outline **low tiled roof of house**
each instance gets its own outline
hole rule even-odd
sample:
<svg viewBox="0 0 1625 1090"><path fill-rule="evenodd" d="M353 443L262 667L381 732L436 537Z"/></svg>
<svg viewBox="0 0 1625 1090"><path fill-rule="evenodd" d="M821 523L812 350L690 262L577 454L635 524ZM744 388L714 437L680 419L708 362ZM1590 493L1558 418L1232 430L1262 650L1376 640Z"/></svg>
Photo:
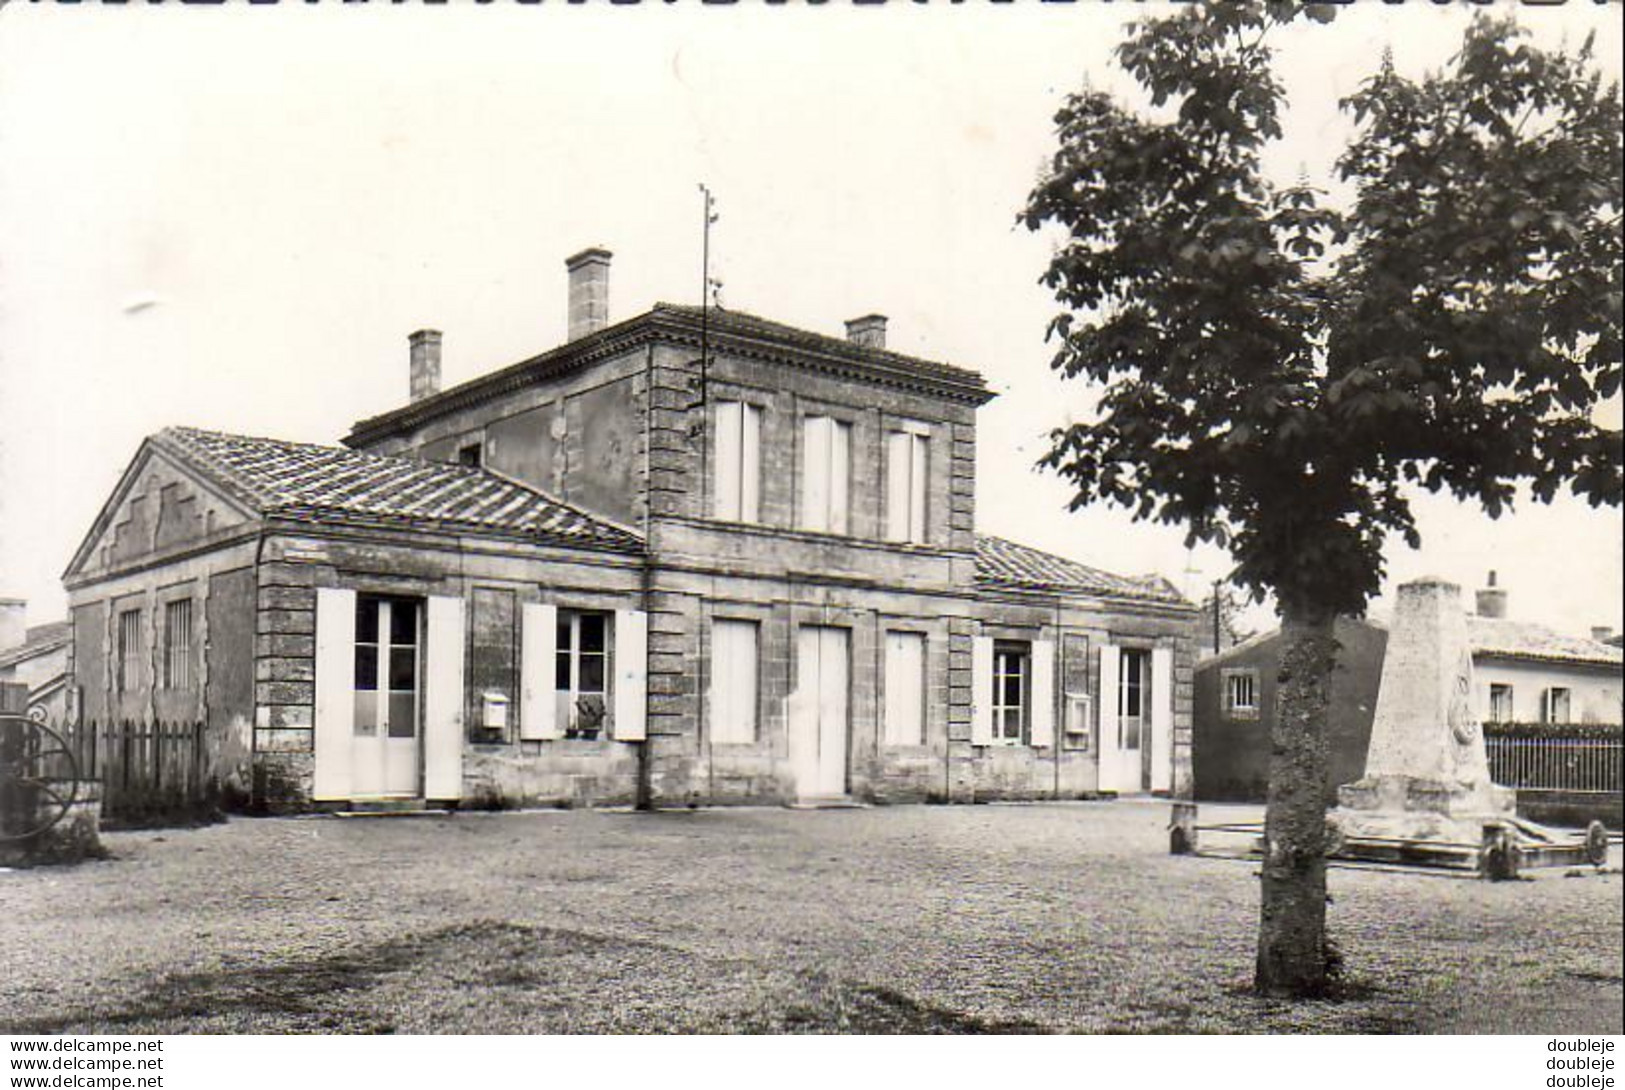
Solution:
<svg viewBox="0 0 1625 1090"><path fill-rule="evenodd" d="M42 624L28 627L24 643L0 652L0 669L8 668L42 655L49 654L66 646L70 638L70 625L65 621Z"/></svg>
<svg viewBox="0 0 1625 1090"><path fill-rule="evenodd" d="M1475 656L1555 662L1620 666L1625 663L1625 650L1587 637L1567 636L1537 623L1468 615L1468 638Z"/></svg>
<svg viewBox="0 0 1625 1090"><path fill-rule="evenodd" d="M1618 669L1625 664L1625 650L1585 637L1567 636L1537 623L1467 614L1467 642L1474 658L1490 658L1611 667ZM1262 633L1217 655L1203 660L1204 667L1226 659L1278 636L1281 629L1275 628ZM1386 617L1370 617L1346 623L1362 624L1386 633L1391 627Z"/></svg>
<svg viewBox="0 0 1625 1090"><path fill-rule="evenodd" d="M977 582L985 586L1081 593L1181 604L1189 604L1168 581L1157 575L1130 577L1116 575L1052 554L991 535L977 534L976 539Z"/></svg>
<svg viewBox="0 0 1625 1090"><path fill-rule="evenodd" d="M487 469L374 454L343 448L233 435L173 426L154 436L155 444L192 463L262 514L315 521L325 518L356 518L539 538L560 543L624 551L641 549L641 539L633 532L552 497L524 483Z"/></svg>

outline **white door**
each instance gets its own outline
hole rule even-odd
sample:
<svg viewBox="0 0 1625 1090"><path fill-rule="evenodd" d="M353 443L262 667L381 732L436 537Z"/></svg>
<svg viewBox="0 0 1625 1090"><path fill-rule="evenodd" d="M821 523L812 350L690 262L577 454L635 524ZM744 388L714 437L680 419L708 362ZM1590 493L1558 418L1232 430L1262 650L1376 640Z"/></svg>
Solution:
<svg viewBox="0 0 1625 1090"><path fill-rule="evenodd" d="M1117 748L1118 790L1137 792L1147 789L1150 752L1150 653L1146 650L1125 648L1121 652L1119 671Z"/></svg>
<svg viewBox="0 0 1625 1090"><path fill-rule="evenodd" d="M798 685L792 708L790 730L790 756L801 798L827 798L844 796L847 791L848 702L849 679L849 634L846 629L805 625L798 631Z"/></svg>
<svg viewBox="0 0 1625 1090"><path fill-rule="evenodd" d="M352 797L416 796L419 790L419 700L421 603L411 599L358 596L356 604L354 659L354 707L350 793Z"/></svg>

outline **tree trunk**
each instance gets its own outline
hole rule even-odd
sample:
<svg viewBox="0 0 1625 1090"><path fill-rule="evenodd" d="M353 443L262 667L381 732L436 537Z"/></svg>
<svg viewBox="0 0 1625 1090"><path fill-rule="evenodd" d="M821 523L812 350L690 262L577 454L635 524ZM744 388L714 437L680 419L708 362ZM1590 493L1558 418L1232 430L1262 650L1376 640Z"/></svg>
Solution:
<svg viewBox="0 0 1625 1090"><path fill-rule="evenodd" d="M1265 996L1302 997L1324 994L1329 981L1326 930L1326 871L1324 855L1327 767L1326 727L1332 674L1337 650L1331 613L1285 608L1283 616L1279 687L1272 741L1261 892L1261 914L1254 990Z"/></svg>

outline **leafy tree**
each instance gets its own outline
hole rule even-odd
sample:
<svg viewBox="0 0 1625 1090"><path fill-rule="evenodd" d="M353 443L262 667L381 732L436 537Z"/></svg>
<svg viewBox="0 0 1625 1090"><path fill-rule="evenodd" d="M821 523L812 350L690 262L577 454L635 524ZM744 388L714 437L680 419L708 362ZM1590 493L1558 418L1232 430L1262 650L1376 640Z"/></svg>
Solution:
<svg viewBox="0 0 1625 1090"><path fill-rule="evenodd" d="M1271 767L1256 985L1266 995L1316 995L1328 986L1333 960L1325 933L1324 799L1327 684L1337 651L1331 624L1337 614L1361 615L1384 577L1383 541L1391 533L1419 546L1407 489L1445 490L1498 516L1524 485L1543 503L1566 487L1595 505L1621 503L1621 434L1593 423L1593 409L1621 388L1621 92L1595 74L1589 43L1567 55L1536 50L1511 20L1477 17L1446 69L1412 81L1387 62L1341 105L1355 125L1335 170L1354 197L1339 208L1305 180L1282 185L1265 176L1259 155L1282 135L1283 87L1272 71L1271 34L1296 19L1330 22L1330 8L1271 3L1193 5L1170 17L1133 23L1115 55L1151 100L1139 113L1089 88L1068 98L1057 115L1058 149L1019 219L1031 230L1054 224L1067 233L1042 279L1065 308L1050 324L1057 370L1104 386L1092 419L1054 432L1046 463L1075 485L1074 508L1098 499L1128 506L1136 517L1187 526L1189 539L1226 546L1236 563L1231 579L1257 598L1273 593L1286 635Z"/></svg>

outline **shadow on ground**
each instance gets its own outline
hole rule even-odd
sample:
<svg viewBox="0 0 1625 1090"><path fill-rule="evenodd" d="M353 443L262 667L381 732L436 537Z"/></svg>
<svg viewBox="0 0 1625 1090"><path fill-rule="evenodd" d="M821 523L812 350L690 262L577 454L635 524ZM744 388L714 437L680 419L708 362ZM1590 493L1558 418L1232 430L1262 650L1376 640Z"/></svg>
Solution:
<svg viewBox="0 0 1625 1090"><path fill-rule="evenodd" d="M566 930L484 921L445 929L349 954L260 967L246 964L212 972L169 975L117 1010L78 1009L53 1017L0 1024L0 1033L51 1033L807 1033L930 1034L1039 1032L1039 1027L1026 1022L990 1022L918 1002L890 989L736 960L712 958L661 945Z"/></svg>

